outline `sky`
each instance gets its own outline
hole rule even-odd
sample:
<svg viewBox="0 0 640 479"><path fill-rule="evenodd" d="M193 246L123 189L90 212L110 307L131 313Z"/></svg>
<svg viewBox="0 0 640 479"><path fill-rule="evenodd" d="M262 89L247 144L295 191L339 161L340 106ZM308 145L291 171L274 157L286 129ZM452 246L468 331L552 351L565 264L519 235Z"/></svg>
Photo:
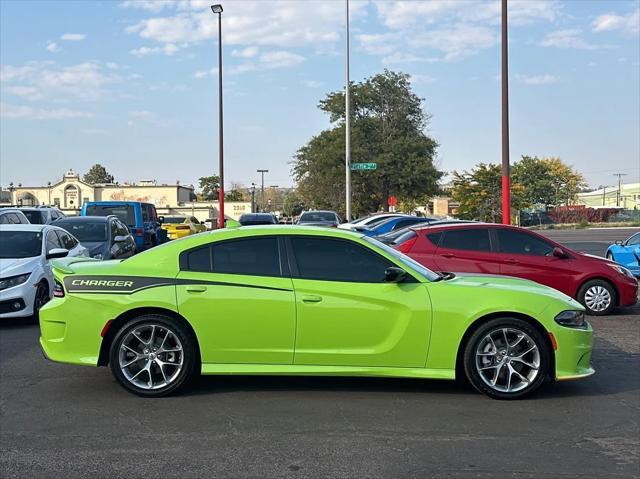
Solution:
<svg viewBox="0 0 640 479"><path fill-rule="evenodd" d="M196 184L199 177L218 173L217 18L209 8L211 1L189 0L58 1L0 0L0 184L42 185L60 178L69 167L84 174L94 163L102 163L119 182L155 179L162 183ZM557 156L582 172L592 186L615 184L614 173L625 173L624 182L640 182L640 0L566 1L509 0L511 161L523 155ZM340 0L225 0L223 4L224 141L226 185L260 183L259 169L268 169L264 185L292 186L291 161L296 151L318 133L332 125L316 105L329 92L344 89L344 2ZM448 172L472 168L476 163L501 161L500 86L500 5L499 1L454 0L404 1L350 1L351 80L356 82L387 69L410 73L414 90L424 101L424 109L432 116L427 133L438 141L437 167Z"/></svg>

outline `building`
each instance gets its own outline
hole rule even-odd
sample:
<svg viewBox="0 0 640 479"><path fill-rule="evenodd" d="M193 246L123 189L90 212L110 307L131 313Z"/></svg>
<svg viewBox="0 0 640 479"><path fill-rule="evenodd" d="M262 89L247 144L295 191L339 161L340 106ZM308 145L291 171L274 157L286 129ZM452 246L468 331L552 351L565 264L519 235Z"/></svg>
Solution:
<svg viewBox="0 0 640 479"><path fill-rule="evenodd" d="M617 186L605 187L594 191L577 194L576 204L594 208L601 207L614 207L618 206L622 208L631 210L636 209L640 209L640 183L631 183L627 184L622 184L619 192Z"/></svg>
<svg viewBox="0 0 640 479"><path fill-rule="evenodd" d="M53 205L58 207L67 215L78 215L82 206L87 201L138 201L154 204L159 215L192 215L201 220L218 217L217 202L197 203L193 186L159 184L154 180L142 180L133 184L100 184L92 185L82 181L79 174L71 169L65 173L60 181L42 186L27 186L10 184L8 192L3 190L2 203L24 206ZM247 202L229 202L224 204L226 216L236 219L244 213L251 211L251 204Z"/></svg>

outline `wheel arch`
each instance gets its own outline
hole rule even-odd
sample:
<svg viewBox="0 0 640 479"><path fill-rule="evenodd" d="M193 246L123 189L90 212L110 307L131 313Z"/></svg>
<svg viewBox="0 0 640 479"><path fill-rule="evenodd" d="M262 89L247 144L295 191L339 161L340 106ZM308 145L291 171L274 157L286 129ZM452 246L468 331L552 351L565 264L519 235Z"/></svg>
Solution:
<svg viewBox="0 0 640 479"><path fill-rule="evenodd" d="M198 339L192 326L183 316L176 312L168 309L157 307L139 307L127 311L121 314L110 323L103 338L100 348L97 366L107 366L109 362L109 351L112 343L117 333L126 322L136 317L148 314L162 315L178 322L183 326L191 336L196 348L196 359L198 363L196 368L200 368L201 354Z"/></svg>
<svg viewBox="0 0 640 479"><path fill-rule="evenodd" d="M468 327L464 333L457 350L455 368L456 374L456 378L465 378L463 358L466 345L474 332L484 324L491 320L502 318L513 318L522 320L528 323L540 333L544 340L549 352L550 363L547 375L554 379L555 377L555 352L549 333L541 323L534 318L523 313L510 311L502 311L488 314L480 317L473 321Z"/></svg>

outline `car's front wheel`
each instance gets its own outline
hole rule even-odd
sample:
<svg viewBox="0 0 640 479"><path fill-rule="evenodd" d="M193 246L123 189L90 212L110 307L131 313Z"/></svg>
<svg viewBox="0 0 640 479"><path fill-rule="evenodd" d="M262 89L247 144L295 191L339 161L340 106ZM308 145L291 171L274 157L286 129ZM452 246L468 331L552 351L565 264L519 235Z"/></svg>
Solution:
<svg viewBox="0 0 640 479"><path fill-rule="evenodd" d="M609 261L614 261L614 259L613 255L611 251L608 251L606 254L606 259L611 260Z"/></svg>
<svg viewBox="0 0 640 479"><path fill-rule="evenodd" d="M531 393L543 384L546 378L550 363L550 351L541 334L526 321L516 318L498 318L489 321L481 326L471 335L464 351L464 367L467 378L477 390L493 398L500 399L516 399Z"/></svg>
<svg viewBox="0 0 640 479"><path fill-rule="evenodd" d="M49 289L47 282L43 280L43 281L39 283L36 290L36 294L34 299L33 312L33 316L37 321L39 318L39 312L42 307L50 300Z"/></svg>
<svg viewBox="0 0 640 479"><path fill-rule="evenodd" d="M117 332L111 344L109 361L112 372L117 381L127 390L143 397L160 397L174 392L186 383L194 374L196 362L196 349L193 339L184 326L172 319L161 315L149 314L140 316L129 321Z"/></svg>
<svg viewBox="0 0 640 479"><path fill-rule="evenodd" d="M588 314L598 316L611 314L616 305L617 298L615 288L606 281L597 279L586 282L580 289L577 295L577 299L586 309Z"/></svg>

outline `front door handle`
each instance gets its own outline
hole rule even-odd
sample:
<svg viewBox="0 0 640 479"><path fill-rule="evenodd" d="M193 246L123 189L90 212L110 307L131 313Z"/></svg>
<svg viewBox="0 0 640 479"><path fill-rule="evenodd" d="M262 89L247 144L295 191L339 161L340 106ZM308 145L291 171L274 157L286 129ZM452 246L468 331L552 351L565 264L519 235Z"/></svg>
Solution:
<svg viewBox="0 0 640 479"><path fill-rule="evenodd" d="M519 261L515 259L505 259L504 262L508 264L519 264Z"/></svg>
<svg viewBox="0 0 640 479"><path fill-rule="evenodd" d="M192 286L187 286L186 289L187 292L195 293L199 293L204 292L207 290L207 287L202 285L190 285Z"/></svg>
<svg viewBox="0 0 640 479"><path fill-rule="evenodd" d="M451 258L455 257L455 255L451 253L443 253L440 255L446 258Z"/></svg>
<svg viewBox="0 0 640 479"><path fill-rule="evenodd" d="M306 303L317 303L322 301L322 297L317 295L303 295L302 297L302 301Z"/></svg>

